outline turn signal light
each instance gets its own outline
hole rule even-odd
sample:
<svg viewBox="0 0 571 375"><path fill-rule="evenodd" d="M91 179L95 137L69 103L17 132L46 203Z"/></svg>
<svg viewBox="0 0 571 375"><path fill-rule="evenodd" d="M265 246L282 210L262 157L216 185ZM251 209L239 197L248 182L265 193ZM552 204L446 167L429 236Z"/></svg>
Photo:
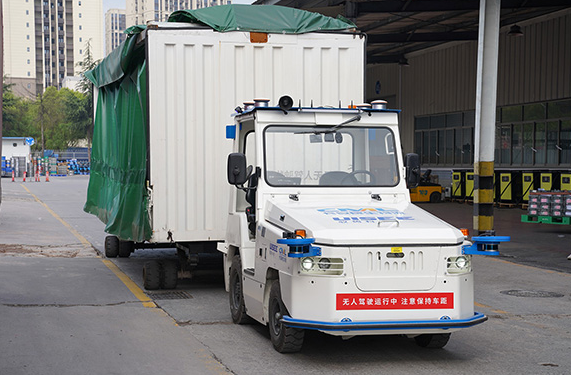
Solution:
<svg viewBox="0 0 571 375"><path fill-rule="evenodd" d="M298 237L305 238L306 236L306 232L305 230L301 230L297 229L299 230L295 230L295 236Z"/></svg>
<svg viewBox="0 0 571 375"><path fill-rule="evenodd" d="M465 237L469 237L469 230L466 228L461 228L460 230Z"/></svg>

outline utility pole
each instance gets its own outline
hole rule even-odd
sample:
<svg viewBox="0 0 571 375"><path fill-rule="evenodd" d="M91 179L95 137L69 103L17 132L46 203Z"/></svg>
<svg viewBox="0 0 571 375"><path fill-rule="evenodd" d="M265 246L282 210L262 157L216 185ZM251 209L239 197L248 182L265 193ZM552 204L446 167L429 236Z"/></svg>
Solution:
<svg viewBox="0 0 571 375"><path fill-rule="evenodd" d="M477 72L476 93L475 130L474 186L474 202L473 225L478 234L493 233L494 163L497 84L499 36L501 0L480 0Z"/></svg>

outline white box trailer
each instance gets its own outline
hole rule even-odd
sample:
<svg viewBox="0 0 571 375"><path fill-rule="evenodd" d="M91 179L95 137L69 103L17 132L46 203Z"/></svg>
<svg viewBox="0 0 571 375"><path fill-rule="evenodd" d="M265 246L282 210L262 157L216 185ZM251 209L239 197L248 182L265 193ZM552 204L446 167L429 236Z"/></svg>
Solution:
<svg viewBox="0 0 571 375"><path fill-rule="evenodd" d="M200 12L247 11L271 31L240 25L234 31L220 32L202 23L173 22L151 23L143 30L134 28L124 45L113 52L94 70L86 74L96 85L96 106L91 178L85 210L98 216L107 226L105 252L108 257L127 257L138 247L177 247L184 259L182 272L197 260L192 253L216 250L216 243L225 239L230 190L226 178L226 157L232 150L232 142L226 139L226 125L231 124L236 106L256 98L267 98L273 106L282 95L289 94L305 106L349 106L354 101L362 101L364 93L365 37L351 23L295 9L279 7L222 6L196 11L183 11L194 16ZM172 265L145 265L144 279L147 289L176 287L176 268ZM300 32L292 32L287 24L279 33L280 19L288 18ZM306 24L318 24L315 33L303 28L308 16L313 20Z"/></svg>
<svg viewBox="0 0 571 375"><path fill-rule="evenodd" d="M209 241L222 241L225 235L229 190L225 173L227 156L232 150L232 142L226 139L225 126L233 121L231 115L236 105L254 98L269 98L274 104L283 93L302 100L303 105L338 105L339 101L348 105L356 98L363 101L364 38L353 34L317 34L288 35L270 34L266 43L251 43L250 32L219 33L212 30L188 29L188 25L178 25L178 29L149 29L146 34L148 66L150 183L152 191L152 242Z"/></svg>

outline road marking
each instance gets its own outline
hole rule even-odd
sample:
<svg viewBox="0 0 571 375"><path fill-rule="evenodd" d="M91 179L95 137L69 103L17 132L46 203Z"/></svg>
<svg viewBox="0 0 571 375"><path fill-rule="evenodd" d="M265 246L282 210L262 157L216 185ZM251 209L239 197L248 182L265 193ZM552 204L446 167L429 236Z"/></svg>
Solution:
<svg viewBox="0 0 571 375"><path fill-rule="evenodd" d="M70 225L66 222L58 215L46 204L42 201L28 189L25 185L21 184L22 187L40 204L55 218L63 224L82 244L90 248L93 248L92 244L76 230Z"/></svg>
<svg viewBox="0 0 571 375"><path fill-rule="evenodd" d="M481 303L475 302L474 301L474 305L477 307L481 308L485 308L489 309L493 312L500 314L508 314L508 312L501 310L495 309L490 306Z"/></svg>
<svg viewBox="0 0 571 375"><path fill-rule="evenodd" d="M124 284L134 295L138 299L141 301L144 307L154 308L157 307L155 303L124 273L113 263L103 258L102 261ZM83 236L69 224L65 221L46 204L30 191L25 185L21 184L24 189L40 204L55 218L63 224L82 244L90 248L93 248L92 244Z"/></svg>
<svg viewBox="0 0 571 375"><path fill-rule="evenodd" d="M531 266L517 263L502 259L496 259L492 257L489 257L490 260L516 266L529 269L546 272L551 274L555 274L559 276L571 277L571 274L558 271L550 270L538 267Z"/></svg>
<svg viewBox="0 0 571 375"><path fill-rule="evenodd" d="M106 259L102 259L102 262L121 280L124 284L142 303L144 307L155 308L157 307L155 303L144 293L142 289L137 286L131 279L112 262Z"/></svg>

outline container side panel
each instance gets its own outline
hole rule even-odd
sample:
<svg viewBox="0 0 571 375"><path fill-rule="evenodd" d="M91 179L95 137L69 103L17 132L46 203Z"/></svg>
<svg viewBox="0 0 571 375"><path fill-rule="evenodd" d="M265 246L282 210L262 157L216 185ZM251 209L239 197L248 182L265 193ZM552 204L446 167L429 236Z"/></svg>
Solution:
<svg viewBox="0 0 571 375"><path fill-rule="evenodd" d="M222 33L197 29L193 30L148 30L150 173L152 192L152 205L153 242L190 241L223 240L225 236L230 190L226 180L226 159L232 148L232 141L225 139L225 126L233 123L232 113L235 107L256 97L267 97L273 107L282 95L291 95L296 106L302 99L302 105L337 105L340 99L346 106L350 101L363 102L364 41L351 35L331 34L315 34L293 35L270 34L268 43L250 43L249 33L236 32Z"/></svg>

